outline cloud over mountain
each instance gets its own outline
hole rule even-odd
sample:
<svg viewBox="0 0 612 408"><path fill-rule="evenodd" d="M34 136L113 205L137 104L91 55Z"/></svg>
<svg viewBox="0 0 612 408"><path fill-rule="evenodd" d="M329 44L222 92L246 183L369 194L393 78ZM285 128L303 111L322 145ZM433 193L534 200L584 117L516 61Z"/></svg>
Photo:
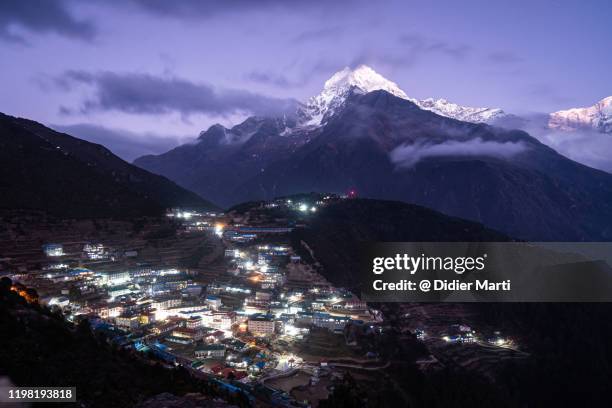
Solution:
<svg viewBox="0 0 612 408"><path fill-rule="evenodd" d="M243 90L215 88L207 84L192 82L186 79L138 73L117 73L108 71L94 72L71 70L56 78L56 83L67 91L77 86L85 86L91 88L91 94L82 103L78 110L82 113L112 110L135 114L160 114L177 112L186 117L198 113L221 115L243 112L259 115L276 115L295 111L296 101L289 99L274 98Z"/></svg>
<svg viewBox="0 0 612 408"><path fill-rule="evenodd" d="M527 146L522 141L512 142L485 141L479 138L463 141L457 141L451 140L437 144L420 143L412 144L406 144L399 146L390 152L390 160L400 168L412 167L420 161L427 158L433 157L456 156L473 156L471 157L484 156L502 158L509 158L526 150Z"/></svg>

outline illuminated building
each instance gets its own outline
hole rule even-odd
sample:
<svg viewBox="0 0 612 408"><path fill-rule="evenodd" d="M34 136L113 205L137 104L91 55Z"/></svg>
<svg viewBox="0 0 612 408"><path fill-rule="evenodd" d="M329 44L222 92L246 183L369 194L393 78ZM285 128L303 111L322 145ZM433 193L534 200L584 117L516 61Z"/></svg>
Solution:
<svg viewBox="0 0 612 408"><path fill-rule="evenodd" d="M106 285L120 285L129 281L130 280L130 276L129 272L123 271L106 271L99 274L101 284Z"/></svg>
<svg viewBox="0 0 612 408"><path fill-rule="evenodd" d="M312 322L314 326L319 327L326 328L331 331L342 331L346 325L346 324L350 322L350 318L343 316L333 316L327 313L320 313L318 312L313 314L313 320Z"/></svg>
<svg viewBox="0 0 612 408"><path fill-rule="evenodd" d="M151 334L158 335L170 332L179 327L179 323L176 321L172 321L167 323L157 325L150 330Z"/></svg>
<svg viewBox="0 0 612 408"><path fill-rule="evenodd" d="M115 299L117 297L129 294L133 291L126 285L117 285L119 286L114 286L108 289L108 295L111 299Z"/></svg>
<svg viewBox="0 0 612 408"><path fill-rule="evenodd" d="M183 337L171 336L169 336L165 338L166 341L176 343L182 344L186 345L191 344L195 341L194 340L189 338Z"/></svg>
<svg viewBox="0 0 612 408"><path fill-rule="evenodd" d="M200 340L203 338L203 334L202 330L197 329L185 328L178 328L174 330L173 329L172 335L173 337L184 338L191 339L189 340L196 341Z"/></svg>
<svg viewBox="0 0 612 408"><path fill-rule="evenodd" d="M259 301L260 300L267 301L271 300L272 296L271 292L256 291L255 295L255 299Z"/></svg>
<svg viewBox="0 0 612 408"><path fill-rule="evenodd" d="M269 316L260 314L256 314L249 318L247 322L247 328L250 333L256 336L266 336L275 333L275 323L273 319Z"/></svg>
<svg viewBox="0 0 612 408"><path fill-rule="evenodd" d="M367 308L367 303L360 300L349 300L345 302L344 307L347 309L352 309L363 310Z"/></svg>
<svg viewBox="0 0 612 408"><path fill-rule="evenodd" d="M218 344L210 344L212 345L207 345L197 348L194 353L196 358L223 358L225 354L226 349L224 345Z"/></svg>
<svg viewBox="0 0 612 408"><path fill-rule="evenodd" d="M127 316L119 316L115 318L115 325L121 328L126 328L124 329L132 330L137 329L140 325L140 317L137 315L131 315Z"/></svg>
<svg viewBox="0 0 612 408"><path fill-rule="evenodd" d="M205 303L209 305L212 309L217 310L222 304L221 300L218 296L208 295L205 300Z"/></svg>
<svg viewBox="0 0 612 408"><path fill-rule="evenodd" d="M165 310L180 306L182 302L182 299L178 297L165 297L167 298L162 298L154 300L151 304L152 307L158 310Z"/></svg>
<svg viewBox="0 0 612 408"><path fill-rule="evenodd" d="M232 326L237 320L237 316L235 312L209 312L201 315L203 320L203 324L204 326L222 330L230 330Z"/></svg>
<svg viewBox="0 0 612 408"><path fill-rule="evenodd" d="M202 323L203 321L201 317L199 316L191 316L186 322L186 327L190 329L196 329L202 327Z"/></svg>
<svg viewBox="0 0 612 408"><path fill-rule="evenodd" d="M106 259L108 256L105 249L103 244L97 243L99 244L85 244L83 248L83 252L84 252L86 257L91 260L95 260Z"/></svg>
<svg viewBox="0 0 612 408"><path fill-rule="evenodd" d="M144 325L151 324L155 323L155 314L151 312L147 313L144 313L139 316L140 319L140 323Z"/></svg>
<svg viewBox="0 0 612 408"><path fill-rule="evenodd" d="M43 246L43 249L45 253L48 257L56 257L63 256L65 255L62 244L55 244L51 243L53 244L47 244Z"/></svg>

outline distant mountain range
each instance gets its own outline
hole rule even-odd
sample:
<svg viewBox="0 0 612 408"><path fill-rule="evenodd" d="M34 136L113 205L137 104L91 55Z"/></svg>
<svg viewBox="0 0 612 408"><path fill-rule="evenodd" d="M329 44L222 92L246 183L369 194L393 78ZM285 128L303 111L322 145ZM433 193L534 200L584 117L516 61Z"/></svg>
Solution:
<svg viewBox="0 0 612 408"><path fill-rule="evenodd" d="M36 122L0 114L0 160L3 170L0 179L0 209L25 209L42 210L61 217L88 217L160 215L166 207L180 206L204 208L217 208L214 205L162 176L156 175L123 161L104 147L54 131Z"/></svg>
<svg viewBox="0 0 612 408"><path fill-rule="evenodd" d="M593 129L603 133L612 134L612 96L603 99L592 106L583 108L576 108L554 112L549 115L548 128L566 131L570 131L584 129Z"/></svg>
<svg viewBox="0 0 612 408"><path fill-rule="evenodd" d="M456 105L413 100L394 84L365 66L354 70L342 70L327 81L322 92L300 107L294 117L271 118L253 117L230 129L217 124L201 134L197 143L180 146L164 154L139 158L134 163L155 173L164 175L181 185L225 206L247 201L309 191L330 191L343 192L353 188L363 197L400 200L418 204L452 215L476 221L519 238L538 240L612 240L612 175L581 165L557 153L523 131L502 129L482 123L492 118L500 119L504 114L498 110L460 107Z"/></svg>
<svg viewBox="0 0 612 408"><path fill-rule="evenodd" d="M605 133L612 133L612 96L603 99L592 106L583 108L573 108L550 113L531 115L524 117L508 113L500 108L463 106L449 101L443 98L436 99L430 98L420 100L410 97L395 83L383 77L368 66L362 65L353 70L346 68L336 73L325 83L323 91L318 95L308 100L304 107L299 110L298 117L302 117L302 123L313 125L324 124L327 118L332 116L335 110L347 96L348 92L359 92L366 93L378 90L384 90L397 97L411 101L422 109L430 111L442 116L472 123L485 123L505 127L518 127L522 129L530 122L537 118L538 124L544 128L562 131L572 131L580 129L590 129Z"/></svg>

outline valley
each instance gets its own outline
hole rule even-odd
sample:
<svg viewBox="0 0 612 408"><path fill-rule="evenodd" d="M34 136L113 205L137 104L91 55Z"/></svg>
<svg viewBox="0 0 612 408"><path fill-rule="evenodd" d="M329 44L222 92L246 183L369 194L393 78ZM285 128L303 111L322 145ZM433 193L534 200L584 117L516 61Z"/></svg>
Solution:
<svg viewBox="0 0 612 408"><path fill-rule="evenodd" d="M11 214L0 246L14 285L35 289L38 301L75 325L85 322L111 345L147 358L161 359L168 368L179 364L196 379L216 384L230 396L266 406L325 406L327 399L348 398L336 390L349 385L358 395L375 403L377 397L368 388L385 389L386 398L401 404L423 404L431 397L447 399L446 389L435 384L450 375L473 378L479 392L485 392L492 403L510 391L498 382L529 365L537 352L531 337L519 325L497 324L484 311L492 308L485 304L367 304L359 300L359 285L350 272L356 268L353 253L362 240L507 240L503 235L469 222L447 217L423 208L400 203L342 197L331 194L307 194L241 205L224 213L173 210L164 220L107 221L60 223L21 214ZM472 388L466 388L459 398L468 398ZM523 400L504 400L514 406Z"/></svg>
<svg viewBox="0 0 612 408"><path fill-rule="evenodd" d="M466 0L415 1L157 0L89 1L63 0L0 0L0 349L0 406L29 407L51 402L58 407L101 408L547 408L612 406L612 107L611 70L612 2L564 0L541 2Z"/></svg>

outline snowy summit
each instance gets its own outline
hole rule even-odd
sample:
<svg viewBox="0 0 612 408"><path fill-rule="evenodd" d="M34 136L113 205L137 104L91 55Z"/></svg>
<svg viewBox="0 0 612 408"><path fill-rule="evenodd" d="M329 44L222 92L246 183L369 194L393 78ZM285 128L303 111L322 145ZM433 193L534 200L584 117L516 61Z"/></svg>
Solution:
<svg viewBox="0 0 612 408"><path fill-rule="evenodd" d="M574 108L555 112L550 114L548 125L549 128L566 131L571 131L580 129L591 128L602 133L612 133L612 95L603 99L594 105L589 107L581 108Z"/></svg>
<svg viewBox="0 0 612 408"><path fill-rule="evenodd" d="M330 79L326 81L323 89L321 93L309 99L304 113L307 119L304 125L322 125L327 121L344 102L351 92L367 93L378 90L384 90L398 97L411 100L394 82L388 80L366 65L361 65L353 70L347 67L333 75Z"/></svg>
<svg viewBox="0 0 612 408"><path fill-rule="evenodd" d="M506 115L502 109L496 108L486 108L462 106L448 101L442 98L434 100L433 97L415 102L423 109L429 110L440 115L467 122L478 123L489 123L495 119Z"/></svg>
<svg viewBox="0 0 612 408"><path fill-rule="evenodd" d="M418 100L410 97L394 82L387 79L366 65L361 65L354 69L346 68L334 74L325 84L321 93L309 99L302 113L303 120L302 125L307 126L317 126L325 124L328 120L344 102L351 92L366 93L379 90L383 90L397 97L411 101L422 109L431 111L442 116L475 123L488 122L505 114L501 109L468 107L455 104L442 99L435 100L431 98L423 100Z"/></svg>

